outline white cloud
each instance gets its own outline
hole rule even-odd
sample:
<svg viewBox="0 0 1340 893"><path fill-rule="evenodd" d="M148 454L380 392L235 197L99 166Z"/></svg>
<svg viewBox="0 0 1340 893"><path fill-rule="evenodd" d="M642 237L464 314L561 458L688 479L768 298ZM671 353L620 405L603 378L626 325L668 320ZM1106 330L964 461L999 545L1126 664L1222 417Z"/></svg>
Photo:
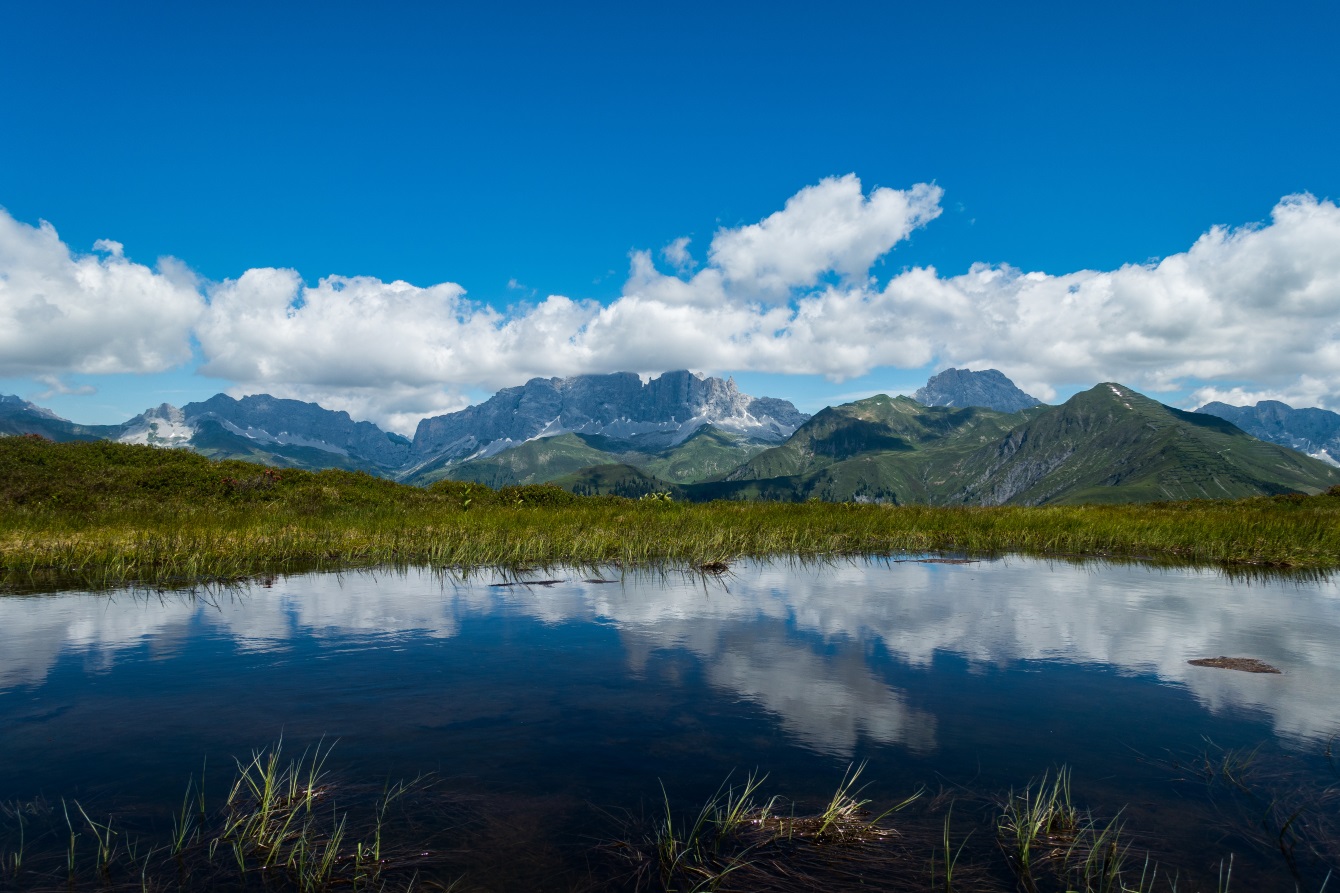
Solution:
<svg viewBox="0 0 1340 893"><path fill-rule="evenodd" d="M92 373L161 372L190 358L190 329L205 306L192 275L183 265L169 259L161 260L156 271L125 259L120 243L100 239L94 247L105 256L72 254L51 224L43 221L36 227L23 224L0 208L0 376L57 375L70 372Z"/></svg>
<svg viewBox="0 0 1340 893"><path fill-rule="evenodd" d="M1217 385L1230 389L1248 381L1247 391L1278 394L1334 405L1340 397L1340 210L1332 203L1304 195L1287 197L1274 207L1270 224L1232 229L1215 226L1186 251L1150 264L1126 266L1111 272L1085 271L1055 276L979 265L963 275L943 280L922 269L895 277L877 298L869 297L871 312L898 317L919 334L940 363L998 367L1040 396L1048 396L1056 384L1118 380L1135 387L1161 391Z"/></svg>
<svg viewBox="0 0 1340 893"><path fill-rule="evenodd" d="M841 178L828 178L788 199L783 209L755 224L718 231L709 250L709 261L732 287L750 293L785 296L793 289L813 286L825 273L833 272L852 282L865 278L873 264L917 228L939 216L942 189L932 184L919 184L906 191L878 187L865 197L858 177L851 173Z"/></svg>
<svg viewBox="0 0 1340 893"><path fill-rule="evenodd" d="M463 391L475 387L494 389L533 377L584 372L583 358L571 336L594 316L599 305L553 296L512 316L466 300L462 287L451 282L423 288L402 281L386 282L370 277L330 276L308 288L294 270L250 269L237 279L224 281L210 288L210 306L195 330L206 360L200 372L236 382L233 393L265 393L314 401L409 433L422 416L464 408Z"/></svg>
<svg viewBox="0 0 1340 893"><path fill-rule="evenodd" d="M535 377L626 370L657 373L674 368L717 369L758 367L786 371L830 371L817 354L801 368L796 357L809 346L841 355L826 342L842 336L821 320L782 304L758 304L753 298L799 276L798 285L829 271L864 281L870 263L920 220L934 217L937 188L920 185L905 193L880 188L863 198L859 182L850 176L811 186L760 225L717 233L710 254L728 259L734 274L712 263L687 280L658 272L649 252L635 252L624 296L608 306L554 295L504 313L466 299L464 289L451 282L425 288L367 277L329 276L310 289L292 270L254 269L209 289L209 308L195 330L206 361L200 371L236 382L235 393L264 392L314 401L408 431L420 416L459 407L464 388L498 389ZM802 261L779 264L787 248L806 232L822 242ZM686 238L665 249L676 259L688 261ZM745 278L748 297L742 297L737 286Z"/></svg>
<svg viewBox="0 0 1340 893"><path fill-rule="evenodd" d="M1113 271L1081 271L1056 275L981 264L958 276L942 277L932 268L913 268L892 277L882 289L857 274L838 284L792 289L787 304L753 300L757 289L736 290L736 280L717 264L718 245L762 244L736 238L745 229L717 234L710 265L688 280L659 273L647 253L635 254L623 298L603 311L587 330L588 341L629 346L629 355L698 368L822 374L838 382L884 366L916 368L928 363L1002 369L1027 390L1047 400L1062 386L1117 380L1155 393L1186 389L1201 402L1227 392L1241 401L1275 397L1300 405L1340 406L1340 210L1331 202L1300 194L1281 200L1267 225L1213 228L1186 251L1149 264L1132 264ZM765 266L732 259L735 268L761 270ZM784 214L808 204L793 198ZM796 272L793 283L814 279Z"/></svg>
<svg viewBox="0 0 1340 893"><path fill-rule="evenodd" d="M691 241L690 237L684 236L674 240L662 249L662 256L672 267L681 272L687 272L697 265L687 247Z"/></svg>
<svg viewBox="0 0 1340 893"><path fill-rule="evenodd" d="M903 238L939 214L940 188L922 183L902 191L878 187L866 194L854 174L807 186L761 222L716 232L702 264L692 269L687 237L673 241L660 252L675 272L658 270L652 251L634 251L622 295L608 305L556 295L501 310L468 300L462 287L451 282L425 287L364 277L330 276L311 288L292 270L258 269L207 287L208 307L188 270L164 261L156 271L128 261L118 243L99 240L100 256L73 256L48 224L29 228L0 213L0 375L160 370L186 359L190 331L200 343L204 373L231 381L234 394L263 392L313 401L408 432L420 417L462 408L468 392L487 392L535 377L625 370L647 374L673 369L815 374L840 382L882 367L918 368L928 364L999 368L1030 392L1049 400L1063 387L1116 379L1138 389L1244 402L1271 396L1299 405L1340 406L1340 208L1306 194L1284 198L1261 225L1212 228L1184 253L1115 270L1044 273L981 264L949 278L927 267L905 269L880 286L870 272Z"/></svg>
<svg viewBox="0 0 1340 893"><path fill-rule="evenodd" d="M1217 401L1236 406L1254 405L1259 402L1270 400L1282 402L1297 407L1316 406L1333 401L1334 388L1325 381L1308 374L1302 374L1296 379L1277 388L1252 388L1240 386L1224 387L1209 385L1196 388L1191 392L1191 405L1198 406Z"/></svg>
<svg viewBox="0 0 1340 893"><path fill-rule="evenodd" d="M97 388L87 384L75 386L69 385L58 376L49 374L33 376L39 382L46 386L46 390L36 395L33 399L44 400L54 396L83 396L97 393Z"/></svg>

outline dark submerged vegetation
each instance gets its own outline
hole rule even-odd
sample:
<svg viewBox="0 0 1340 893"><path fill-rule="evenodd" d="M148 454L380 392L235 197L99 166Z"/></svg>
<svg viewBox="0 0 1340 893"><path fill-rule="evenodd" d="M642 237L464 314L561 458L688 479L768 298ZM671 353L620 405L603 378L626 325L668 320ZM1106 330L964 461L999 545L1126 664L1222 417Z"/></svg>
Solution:
<svg viewBox="0 0 1340 893"><path fill-rule="evenodd" d="M640 819L596 809L605 834L557 849L541 838L557 829L516 820L498 796L453 792L442 778L427 777L385 785L356 784L327 767L332 747L322 741L290 759L279 742L236 761L232 782L220 792L191 777L179 804L150 815L144 807L112 812L75 800L0 803L0 890L182 890L369 891L534 889L584 891L714 891L745 893L864 890L984 893L1228 893L1236 889L1280 889L1325 893L1340 853L1333 786L1303 781L1286 761L1216 748L1165 766L1187 793L1208 796L1211 852L1168 851L1168 841L1129 825L1121 808L1102 813L1078 806L1069 769L1063 766L1002 795L961 788L919 789L879 810L860 781L865 764L850 766L828 799L806 804L764 793L766 775L725 782L703 804L685 811L662 787L661 802Z"/></svg>
<svg viewBox="0 0 1340 893"><path fill-rule="evenodd" d="M885 506L844 503L681 503L665 498L579 497L552 486L528 485L493 490L481 485L444 481L422 489L350 471L282 471L239 461L214 462L192 453L104 442L58 444L31 437L0 438L0 579L11 585L73 584L91 586L188 584L314 569L419 564L448 568L663 565L687 568L718 567L734 560L785 555L806 558L904 553L999 554L1141 560L1248 568L1327 570L1340 566L1340 492L1219 501L1049 507L975 507Z"/></svg>
<svg viewBox="0 0 1340 893"><path fill-rule="evenodd" d="M208 801L203 780L189 779L180 806L169 815L147 816L133 812L103 816L75 800L0 803L0 890L294 890L298 891L446 889L436 882L424 885L419 874L441 862L441 837L452 830L451 808L433 796L431 780L424 778L379 787L347 785L325 770L331 747L320 742L294 759L284 759L282 741L236 761L236 775L221 806ZM441 825L428 832L414 827L415 811L430 806ZM412 835L415 849L405 847Z"/></svg>

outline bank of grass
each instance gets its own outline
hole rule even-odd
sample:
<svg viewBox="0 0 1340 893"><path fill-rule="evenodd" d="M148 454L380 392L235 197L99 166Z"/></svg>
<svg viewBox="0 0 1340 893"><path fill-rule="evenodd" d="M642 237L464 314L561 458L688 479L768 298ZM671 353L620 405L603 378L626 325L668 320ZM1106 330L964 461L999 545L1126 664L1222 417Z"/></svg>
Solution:
<svg viewBox="0 0 1340 893"><path fill-rule="evenodd" d="M103 442L58 444L27 437L0 438L0 579L12 585L53 579L85 585L166 584L235 579L300 570L419 564L449 568L644 565L689 567L783 555L803 558L902 553L1001 554L1128 559L1266 569L1330 570L1340 566L1340 493L1264 497L1244 500L1059 507L950 507L799 503L680 503L612 497L577 497L549 486L491 489L449 481L421 489L351 472L278 470L243 462L213 462L191 453Z"/></svg>

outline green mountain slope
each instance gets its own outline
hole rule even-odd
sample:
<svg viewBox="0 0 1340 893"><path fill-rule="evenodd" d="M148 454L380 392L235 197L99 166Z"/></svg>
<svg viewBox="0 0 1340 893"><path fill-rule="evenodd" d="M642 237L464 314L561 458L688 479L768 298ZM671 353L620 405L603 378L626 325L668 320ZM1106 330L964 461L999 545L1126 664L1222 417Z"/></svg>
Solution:
<svg viewBox="0 0 1340 893"><path fill-rule="evenodd" d="M638 498L649 493L668 492L676 499L684 499L687 495L684 488L660 479L635 466L624 464L608 464L585 468L575 473L555 479L552 484L579 495L612 495Z"/></svg>
<svg viewBox="0 0 1340 893"><path fill-rule="evenodd" d="M700 428L680 444L658 452L641 466L645 471L662 480L683 484L692 483L720 476L767 449L769 445L726 432L709 425Z"/></svg>
<svg viewBox="0 0 1340 893"><path fill-rule="evenodd" d="M495 488L520 484L545 483L587 467L618 462L618 455L591 445L579 435L569 433L525 442L495 455L452 465L444 465L423 470L410 479L412 483L425 484L444 479L480 483Z"/></svg>
<svg viewBox="0 0 1340 893"><path fill-rule="evenodd" d="M26 434L35 434L56 442L89 441L115 438L120 430L120 426L108 425L82 425L59 418L14 397L4 397L0 402L0 436L14 436Z"/></svg>
<svg viewBox="0 0 1340 893"><path fill-rule="evenodd" d="M701 484L691 490L697 498L817 498L830 501L930 502L943 491L947 478L938 468L993 442L1044 409L1030 409L1013 415L978 407L927 407L907 397L878 396L823 410L800 427L783 445L763 452L715 482Z"/></svg>
<svg viewBox="0 0 1340 893"><path fill-rule="evenodd" d="M999 443L968 456L956 465L961 488L947 495L950 501L972 504L1026 504L1142 501L1199 498L1231 498L1296 491L1314 494L1340 482L1340 470L1284 447L1259 441L1222 419L1173 409L1119 384L1105 383L1081 393L1014 430Z"/></svg>
<svg viewBox="0 0 1340 893"><path fill-rule="evenodd" d="M704 425L682 442L670 447L651 450L634 442L601 436L570 433L528 441L496 455L455 464L441 464L418 470L408 481L412 483L425 484L444 479L477 482L493 487L550 482L590 467L609 465L626 465L639 468L655 478L678 483L687 483L721 475L765 449L767 445Z"/></svg>
<svg viewBox="0 0 1340 893"><path fill-rule="evenodd" d="M907 397L878 396L823 410L798 428L783 445L768 446L707 426L673 447L657 447L651 435L628 440L572 433L525 442L492 457L417 468L407 482L424 485L447 478L500 487L553 482L576 493L631 495L670 491L677 499L820 500L952 505L1107 503L1206 498L1235 498L1291 492L1318 493L1340 483L1340 469L1285 447L1260 441L1215 415L1178 411L1116 383L1103 383L1055 407L1039 406L1009 414L982 408L927 407ZM212 418L197 425L190 446L203 455L301 469L341 468L385 475L392 473L346 452L248 437ZM0 398L0 434L36 433L57 441L116 437L125 426L82 426L57 418L17 398Z"/></svg>
<svg viewBox="0 0 1340 893"><path fill-rule="evenodd" d="M877 397L820 412L781 446L764 452L720 480L686 487L689 498L861 501L971 505L1135 502L1195 498L1229 498L1297 491L1314 494L1340 482L1340 470L1288 449L1261 442L1221 420L1173 409L1118 384L1099 385L1056 407L1035 407L1010 416L986 410L924 407L906 398Z"/></svg>

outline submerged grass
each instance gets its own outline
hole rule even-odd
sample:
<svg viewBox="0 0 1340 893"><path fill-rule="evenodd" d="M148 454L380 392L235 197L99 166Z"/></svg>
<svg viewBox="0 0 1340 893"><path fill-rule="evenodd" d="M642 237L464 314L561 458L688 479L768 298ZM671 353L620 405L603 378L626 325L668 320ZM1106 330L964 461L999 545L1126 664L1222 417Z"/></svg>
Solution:
<svg viewBox="0 0 1340 893"><path fill-rule="evenodd" d="M1198 789L1215 806L1216 830L1221 836L1238 840L1247 848L1264 857L1279 856L1300 890L1324 889L1340 860L1340 772L1332 761L1331 743L1327 742L1323 755L1329 775L1328 784L1306 784L1301 766L1309 758L1299 754L1265 750L1261 745L1248 749L1224 748L1207 739L1204 750L1190 755L1153 760L1169 769L1180 782Z"/></svg>
<svg viewBox="0 0 1340 893"><path fill-rule="evenodd" d="M1073 804L1067 768L997 797L959 789L966 799L924 798L920 790L876 815L857 783L863 766L850 766L832 796L809 806L762 793L768 777L752 774L734 785L728 778L704 804L680 811L667 793L651 821L624 821L620 838L535 861L535 873L516 875L514 864L547 851L545 837L557 831L542 819L535 827L502 805L499 795L463 796L441 790L424 779L378 788L353 785L326 768L331 748L320 742L294 759L285 758L281 741L237 762L236 775L219 805L207 809L201 782L189 781L180 812L170 822L148 823L134 812L107 817L76 801L0 804L0 890L47 891L253 890L310 892L428 890L711 891L722 893L836 893L869 889L956 893L1232 893L1233 887L1326 893L1331 873L1319 869L1280 883L1279 873L1250 875L1240 884L1231 850L1216 862L1190 852L1199 875L1167 870L1141 850L1141 838L1128 833L1120 809L1108 820ZM964 834L952 828L957 814L978 826ZM501 854L483 851L501 845Z"/></svg>
<svg viewBox="0 0 1340 893"><path fill-rule="evenodd" d="M642 565L718 567L732 560L787 555L803 557L935 552L1133 559L1236 567L1325 571L1340 567L1340 494L1115 506L997 507L886 506L824 503L677 503L606 497L577 497L547 485L495 490L450 481L419 489L348 471L276 471L244 462L212 462L195 454L103 442L58 444L13 436L0 439L0 583L22 586L57 582L87 586L187 584L314 569L417 564L451 568Z"/></svg>
<svg viewBox="0 0 1340 893"><path fill-rule="evenodd" d="M1021 890L1031 893L1057 889L1079 893L1143 893L1154 890L1160 875L1159 868L1146 857L1136 878L1130 866L1130 845L1123 836L1124 827L1118 815L1105 823L1074 806L1071 796L1071 776L1069 768L1060 767L1051 779L1046 772L1036 784L1030 783L1020 794L1010 791L998 822L998 841ZM1164 878L1175 890L1176 878Z"/></svg>
<svg viewBox="0 0 1340 893"><path fill-rule="evenodd" d="M189 781L180 812L172 817L168 836L141 828L133 832L111 817L100 821L81 802L61 800L59 810L40 803L5 805L0 814L17 825L18 850L6 854L0 869L0 890L295 890L301 893L325 893L333 890L382 891L449 888L440 883L420 880L419 869L440 864L440 856L417 841L413 850L384 844L389 809L408 794L426 791L424 780L392 785L373 798L346 791L323 770L331 749L320 744L291 761L283 759L281 741L238 763L238 774L220 810L206 810L202 784ZM336 806L336 794L345 792L360 812Z"/></svg>
<svg viewBox="0 0 1340 893"><path fill-rule="evenodd" d="M631 867L614 881L617 889L758 893L881 889L949 893L1232 893L1234 856L1231 852L1198 878L1160 865L1152 854L1140 852L1120 813L1105 820L1071 802L1071 771L1063 767L1001 798L984 800L973 812L986 814L996 830L994 847L981 840L973 848L974 830L957 839L953 827L956 801L933 797L920 811L907 809L922 796L920 791L873 818L854 785L859 769L851 767L828 804L807 813L779 797L761 798L762 779L750 776L740 788L724 785L689 818L679 818L666 795L662 817L640 835L636 830L604 849ZM1299 879L1287 889L1325 893L1330 874L1318 879Z"/></svg>
<svg viewBox="0 0 1340 893"><path fill-rule="evenodd" d="M739 787L725 783L690 818L677 813L663 788L663 814L647 833L635 833L604 848L632 868L616 879L614 886L639 890L682 891L721 891L842 890L868 886L878 878L883 878L886 889L902 889L889 885L895 875L910 883L915 877L914 860L904 857L899 832L882 824L884 819L919 799L920 791L878 816L871 815L856 783L865 765L850 767L827 805L812 813L798 812L796 803L784 803L779 796L761 797L759 791L766 778L750 775Z"/></svg>

